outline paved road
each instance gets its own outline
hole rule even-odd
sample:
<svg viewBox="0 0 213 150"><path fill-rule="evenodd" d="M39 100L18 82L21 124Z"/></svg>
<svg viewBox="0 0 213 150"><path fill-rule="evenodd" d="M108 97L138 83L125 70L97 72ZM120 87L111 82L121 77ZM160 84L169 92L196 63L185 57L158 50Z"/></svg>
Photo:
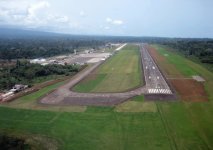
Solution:
<svg viewBox="0 0 213 150"><path fill-rule="evenodd" d="M140 46L141 62L143 65L144 72L146 85L136 89L127 92L119 93L79 93L71 91L69 90L90 73L103 63L104 62L100 62L90 67L79 74L78 74L66 84L62 86L53 92L49 94L41 99L40 99L39 103L53 105L69 105L67 104L74 105L96 105L107 106L116 105L123 102L132 97L143 94L172 94L170 89L160 72L157 66L148 52L143 45Z"/></svg>

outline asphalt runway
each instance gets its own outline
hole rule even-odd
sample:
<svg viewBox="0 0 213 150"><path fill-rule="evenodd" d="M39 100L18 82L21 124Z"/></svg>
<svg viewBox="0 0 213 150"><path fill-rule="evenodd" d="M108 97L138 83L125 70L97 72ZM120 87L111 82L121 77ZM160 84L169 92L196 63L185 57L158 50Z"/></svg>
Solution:
<svg viewBox="0 0 213 150"><path fill-rule="evenodd" d="M158 67L155 63L153 59L150 55L148 51L147 50L144 46L141 46L142 57L143 61L144 77L145 77L147 93L150 94L172 94L171 90L160 71Z"/></svg>
<svg viewBox="0 0 213 150"><path fill-rule="evenodd" d="M64 85L60 87L51 93L45 96L39 100L40 105L41 104L50 105L84 105L89 106L87 105L106 106L113 106L123 102L131 98L132 97L143 94L159 95L159 94L164 96L167 95L172 95L172 93L167 83L158 68L154 61L147 50L144 46L142 43L140 46L141 61L144 75L145 79L145 85L136 89L127 92L119 93L79 93L71 91L70 89L83 79L90 73L95 70L98 66L102 64L104 61L99 62L76 75L70 81Z"/></svg>

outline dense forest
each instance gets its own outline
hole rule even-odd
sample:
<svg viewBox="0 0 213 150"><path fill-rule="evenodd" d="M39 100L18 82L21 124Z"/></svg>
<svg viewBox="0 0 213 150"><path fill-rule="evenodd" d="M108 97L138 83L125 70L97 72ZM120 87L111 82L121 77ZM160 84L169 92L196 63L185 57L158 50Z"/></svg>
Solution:
<svg viewBox="0 0 213 150"><path fill-rule="evenodd" d="M80 67L81 66L75 65L65 65L65 66L53 64L54 65L49 65L43 66L39 64L32 64L25 60L19 61L21 60L18 60L15 66L5 67L1 68L0 71L0 90L10 89L12 87L16 84L25 84L29 85L33 84L36 79L38 78L45 77L53 75L71 75L79 71Z"/></svg>
<svg viewBox="0 0 213 150"><path fill-rule="evenodd" d="M26 59L31 58L48 57L58 55L60 54L73 53L74 49L78 49L84 47L90 47L95 49L100 46L104 43L100 41L88 40L74 40L67 38L48 38L36 39L32 38L30 39L1 39L0 42L0 59L5 59L9 60L14 59L19 59L24 58Z"/></svg>
<svg viewBox="0 0 213 150"><path fill-rule="evenodd" d="M104 42L98 38L91 36L86 36L70 35L53 33L45 32L34 31L15 29L1 29L0 27L0 59L5 59L9 60L14 59L20 59L24 58L26 59L33 58L48 57L62 54L73 53L75 49L77 50L83 48L92 48L96 49L104 45Z"/></svg>

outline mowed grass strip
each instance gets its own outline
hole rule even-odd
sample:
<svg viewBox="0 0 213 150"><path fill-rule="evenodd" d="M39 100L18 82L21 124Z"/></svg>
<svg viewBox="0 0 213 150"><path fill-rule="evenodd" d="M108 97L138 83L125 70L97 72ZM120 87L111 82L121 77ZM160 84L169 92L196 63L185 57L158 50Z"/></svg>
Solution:
<svg viewBox="0 0 213 150"><path fill-rule="evenodd" d="M184 149L203 150L212 149L213 147L212 138L213 140L213 131L212 126L213 122L211 118L212 118L213 113L212 109L213 107L212 103L188 103L176 102L174 103L157 103L157 106L163 122L167 131L168 135L176 149Z"/></svg>
<svg viewBox="0 0 213 150"><path fill-rule="evenodd" d="M83 81L75 86L73 89L74 91L83 92L91 92L94 88L95 87L99 84L100 84L100 82L104 80L107 75L105 74L90 74L87 78L86 80L88 81ZM89 79L89 78L93 78L94 79Z"/></svg>
<svg viewBox="0 0 213 150"><path fill-rule="evenodd" d="M131 113L148 112L157 112L157 108L155 103L153 102L144 102L144 95L139 95L141 96L137 96L133 97L127 101L116 106L114 110L116 112L127 113L127 112Z"/></svg>
<svg viewBox="0 0 213 150"><path fill-rule="evenodd" d="M92 73L84 80L83 80L73 88L75 90L73 91L82 92L120 92L135 88L139 86L143 83L141 75L142 75L141 70L140 56L139 47L135 45L128 45L125 47L120 51L112 57L110 58L96 70Z"/></svg>
<svg viewBox="0 0 213 150"><path fill-rule="evenodd" d="M128 101L126 102L125 102L117 106L116 105L115 111L118 112L129 112L133 113L144 112L157 112L157 110L156 106L154 102L144 102L132 101Z"/></svg>

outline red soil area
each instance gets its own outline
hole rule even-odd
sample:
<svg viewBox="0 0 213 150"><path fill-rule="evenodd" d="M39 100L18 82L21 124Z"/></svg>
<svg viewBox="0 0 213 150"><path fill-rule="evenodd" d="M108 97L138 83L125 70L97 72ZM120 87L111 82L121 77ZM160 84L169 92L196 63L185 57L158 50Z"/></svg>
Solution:
<svg viewBox="0 0 213 150"><path fill-rule="evenodd" d="M203 101L208 101L208 99L205 91L204 88L203 84L192 79L177 79L173 80L169 80L172 84L175 89L180 96L182 100L187 101L198 101L196 102Z"/></svg>

